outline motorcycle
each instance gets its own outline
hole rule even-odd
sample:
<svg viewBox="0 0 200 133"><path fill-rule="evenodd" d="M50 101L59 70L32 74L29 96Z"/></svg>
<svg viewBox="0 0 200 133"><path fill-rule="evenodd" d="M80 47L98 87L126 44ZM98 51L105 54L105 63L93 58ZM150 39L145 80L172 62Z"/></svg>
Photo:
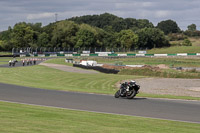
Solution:
<svg viewBox="0 0 200 133"><path fill-rule="evenodd" d="M133 99L139 92L140 86L135 83L137 82L133 81L129 81L131 82L127 82L121 83L120 88L115 94L115 98L123 97L127 97L129 99Z"/></svg>

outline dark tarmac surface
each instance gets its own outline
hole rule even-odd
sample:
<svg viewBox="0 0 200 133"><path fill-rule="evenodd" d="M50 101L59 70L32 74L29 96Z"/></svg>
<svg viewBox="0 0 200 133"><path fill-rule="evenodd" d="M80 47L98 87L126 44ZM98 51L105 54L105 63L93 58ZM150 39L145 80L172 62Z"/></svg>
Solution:
<svg viewBox="0 0 200 133"><path fill-rule="evenodd" d="M48 90L34 88L11 85L0 83L0 100L4 101L17 102L29 104L34 104L38 105L58 107L70 109L90 111L106 113L120 114L138 116L156 118L172 120L189 122L200 123L200 101L192 101L174 100L156 99L136 98L132 100L124 99L122 98L116 99L112 96L107 95L87 94L83 93L67 92L62 91Z"/></svg>

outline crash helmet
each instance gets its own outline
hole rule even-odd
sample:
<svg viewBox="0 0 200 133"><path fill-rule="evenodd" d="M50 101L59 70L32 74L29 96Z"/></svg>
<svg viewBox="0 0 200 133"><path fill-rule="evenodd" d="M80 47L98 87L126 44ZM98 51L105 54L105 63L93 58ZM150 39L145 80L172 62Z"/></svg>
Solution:
<svg viewBox="0 0 200 133"><path fill-rule="evenodd" d="M130 80L129 84L132 85L136 84L136 81L132 80Z"/></svg>
<svg viewBox="0 0 200 133"><path fill-rule="evenodd" d="M136 83L136 81L132 80L130 80L130 83Z"/></svg>

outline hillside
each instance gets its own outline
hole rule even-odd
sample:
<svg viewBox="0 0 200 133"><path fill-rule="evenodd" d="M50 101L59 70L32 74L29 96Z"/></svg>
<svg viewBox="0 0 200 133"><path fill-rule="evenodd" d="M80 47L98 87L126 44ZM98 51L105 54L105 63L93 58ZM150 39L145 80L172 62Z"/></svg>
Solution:
<svg viewBox="0 0 200 133"><path fill-rule="evenodd" d="M121 30L125 30L130 29L134 31L139 30L137 29L148 28L152 28L154 27L153 24L146 19L137 19L139 20L132 18L128 18L124 19L120 17L107 13L103 13L105 14L97 15L89 15L78 17L74 17L67 20L69 20L73 21L79 24L86 23L84 24L89 24L89 25L104 29L104 30L109 31L120 32Z"/></svg>
<svg viewBox="0 0 200 133"><path fill-rule="evenodd" d="M200 36L200 32L194 29L185 31L175 30L179 28L174 20L161 21L158 28L154 27L153 24L146 19L124 18L119 17L108 13L97 15L89 15L78 17L74 17L69 19L56 22L43 27L41 23L35 23L35 24L23 22L18 23L13 26L15 27L8 27L8 30L0 33L0 51L10 51L14 48L25 48L29 47L34 48L40 48L40 51L53 51L55 47L63 50L76 51L88 50L91 49L99 51L112 50L121 52L133 50L138 49L145 49L160 48L172 46L192 46L192 44L196 46L198 45L198 41L188 38L194 37L198 38ZM166 32L166 26L169 27Z"/></svg>

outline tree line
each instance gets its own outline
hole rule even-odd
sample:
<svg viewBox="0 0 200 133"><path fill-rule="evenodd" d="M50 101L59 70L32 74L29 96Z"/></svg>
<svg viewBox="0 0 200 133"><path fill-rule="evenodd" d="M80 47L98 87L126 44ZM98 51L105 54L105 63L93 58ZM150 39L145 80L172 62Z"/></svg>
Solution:
<svg viewBox="0 0 200 133"><path fill-rule="evenodd" d="M147 48L149 49L154 48L165 47L170 46L169 39L166 35L174 33L181 33L180 29L174 20L169 20L160 22L155 28L152 23L145 19L140 19L128 18L124 19L108 13L105 13L100 15L88 15L80 17L75 17L50 24L46 26L42 27L42 23L34 23L36 24L22 22L15 24L13 28L9 27L7 28L9 29L0 33L0 49L5 51L10 50L14 47L15 48L32 47L44 47L81 48L85 47L89 48L117 48L138 49ZM194 24L189 27L193 30L189 30L194 32Z"/></svg>

